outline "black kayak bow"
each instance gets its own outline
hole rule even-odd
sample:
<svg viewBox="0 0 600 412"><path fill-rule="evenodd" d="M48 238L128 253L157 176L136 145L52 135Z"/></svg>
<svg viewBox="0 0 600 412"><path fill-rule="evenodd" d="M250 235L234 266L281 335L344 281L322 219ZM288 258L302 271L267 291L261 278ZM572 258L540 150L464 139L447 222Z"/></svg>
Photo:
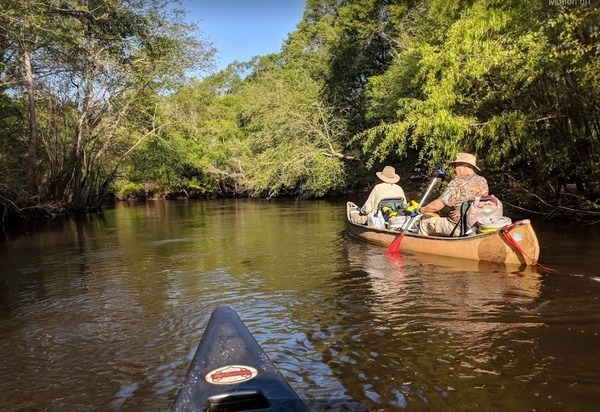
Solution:
<svg viewBox="0 0 600 412"><path fill-rule="evenodd" d="M189 411L223 412L228 411L308 411L309 409L287 382L262 349L233 309L227 306L219 306L213 311L195 355L173 405L171 410L176 412Z"/></svg>

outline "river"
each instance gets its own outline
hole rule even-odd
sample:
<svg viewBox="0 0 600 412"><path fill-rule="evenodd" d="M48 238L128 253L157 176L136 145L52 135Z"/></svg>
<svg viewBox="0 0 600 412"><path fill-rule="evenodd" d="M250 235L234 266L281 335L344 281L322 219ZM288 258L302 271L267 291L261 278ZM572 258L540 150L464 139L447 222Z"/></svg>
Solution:
<svg viewBox="0 0 600 412"><path fill-rule="evenodd" d="M48 222L29 233L5 233L0 243L0 395L2 410L121 411L169 411L213 309L222 304L232 306L285 378L312 410L355 411L437 410L462 411L583 411L597 409L600 402L600 226L577 226L533 221L541 246L540 262L554 270L512 268L412 255L386 256L381 248L360 242L345 234L344 201L280 201L245 200L161 201L133 204L119 203L96 216Z"/></svg>

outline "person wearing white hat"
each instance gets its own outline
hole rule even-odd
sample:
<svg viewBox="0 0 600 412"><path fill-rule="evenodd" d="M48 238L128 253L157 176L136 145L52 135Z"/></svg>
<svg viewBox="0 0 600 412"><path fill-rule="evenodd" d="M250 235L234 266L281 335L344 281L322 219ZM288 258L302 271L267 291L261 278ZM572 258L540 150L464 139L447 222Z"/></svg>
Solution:
<svg viewBox="0 0 600 412"><path fill-rule="evenodd" d="M463 203L471 197L483 197L487 196L489 191L488 184L485 178L475 173L481 170L476 164L476 157L468 153L458 153L456 159L449 163L454 169L455 177L450 182L442 194L436 199L424 206L420 207L419 212L424 216L420 219L419 226L419 233L425 235L444 236L460 236L460 230L455 230L460 219L461 215L461 207ZM446 207L450 207L448 217L433 217L427 216L427 213L436 213Z"/></svg>
<svg viewBox="0 0 600 412"><path fill-rule="evenodd" d="M382 171L376 172L376 175L382 182L374 186L363 206L359 209L359 213L351 215L352 220L356 223L361 224L366 224L368 219L368 215L376 210L381 200L388 198L405 198L404 192L401 186L397 184L400 180L400 176L395 172L395 168L391 166L385 166Z"/></svg>

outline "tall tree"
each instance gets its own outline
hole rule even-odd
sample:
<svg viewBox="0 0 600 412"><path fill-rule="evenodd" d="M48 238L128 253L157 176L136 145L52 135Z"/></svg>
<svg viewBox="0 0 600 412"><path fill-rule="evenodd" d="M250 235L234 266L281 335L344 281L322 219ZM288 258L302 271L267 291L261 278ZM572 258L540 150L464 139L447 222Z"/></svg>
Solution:
<svg viewBox="0 0 600 412"><path fill-rule="evenodd" d="M22 88L25 92L27 104L28 144L25 172L28 191L32 194L37 194L37 137L35 91L34 70L31 57L41 46L39 39L41 28L45 27L44 17L40 11L44 7L38 3L27 0L22 2L6 1L4 5L4 9L0 14L0 24L2 28L1 34L3 47L2 79L6 88L14 89Z"/></svg>
<svg viewBox="0 0 600 412"><path fill-rule="evenodd" d="M158 0L126 0L110 1L100 0L49 2L36 2L30 0L31 22L44 22L39 47L29 54L32 78L37 75L36 89L32 92L45 110L52 114L43 116L37 127L43 137L45 167L41 176L47 191L42 195L48 200L67 202L75 210L97 206L109 183L115 176L123 157L130 155L133 149L160 127L156 122L155 107L159 95L176 86L176 82L190 69L201 69L209 65L213 50L205 43L193 37L197 32L196 28L184 22L182 14L170 7L169 2ZM7 37L18 50L15 33L8 32ZM61 116L64 122L57 124L54 116Z"/></svg>
<svg viewBox="0 0 600 412"><path fill-rule="evenodd" d="M191 82L174 93L162 99L158 107L160 122L167 124L154 139L145 142L133 157L125 178L140 188L146 187L144 196L159 195L168 191L185 192L188 196L241 195L247 192L241 166L247 152L244 137L246 133L238 126L238 117L242 103L239 88L242 81L237 67L233 66L228 69L199 81Z"/></svg>
<svg viewBox="0 0 600 412"><path fill-rule="evenodd" d="M325 102L334 109L338 115L347 119L350 132L354 133L364 130L367 124L365 117L365 88L369 77L381 74L387 69L393 58L392 39L398 35L398 23L407 9L406 3L401 1L367 0L344 1L340 0L308 0L304 17L297 30L290 38L285 51L303 55L305 61L311 61L311 69L315 78L323 81L324 86L322 96Z"/></svg>
<svg viewBox="0 0 600 412"><path fill-rule="evenodd" d="M244 88L245 103L241 115L244 129L249 132L249 148L253 151L244 164L244 172L249 185L253 188L256 194L263 194L269 197L281 195L293 195L303 197L319 197L344 184L344 155L341 144L345 135L345 125L320 98L320 85L311 78L308 71L296 66L286 67L274 66L263 69L260 74L248 81Z"/></svg>
<svg viewBox="0 0 600 412"><path fill-rule="evenodd" d="M538 182L553 190L558 197L566 190L568 182L578 185L590 200L598 193L598 107L597 54L599 14L593 7L550 7L544 3L500 2L480 0L469 3L455 3L455 13L440 13L449 3L434 0L425 8L416 8L410 14L413 20L404 22L405 27L415 27L398 38L398 54L391 67L385 74L370 79L369 90L373 111L369 114L384 121L364 134L365 151L373 153L372 160L385 158L394 151L401 155L410 147L418 148L424 162L436 165L446 161L458 151L467 150L479 153L488 170L509 171L531 184ZM532 168L538 172L533 176L524 172ZM380 117L375 109L387 106Z"/></svg>

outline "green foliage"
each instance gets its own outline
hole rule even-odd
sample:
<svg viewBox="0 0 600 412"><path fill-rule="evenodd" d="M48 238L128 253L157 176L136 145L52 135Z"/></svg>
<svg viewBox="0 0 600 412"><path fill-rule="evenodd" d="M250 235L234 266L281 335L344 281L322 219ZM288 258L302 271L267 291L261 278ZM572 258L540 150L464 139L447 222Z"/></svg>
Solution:
<svg viewBox="0 0 600 412"><path fill-rule="evenodd" d="M0 96L0 182L5 185L11 190L16 190L20 191L25 185L25 170L22 168L26 161L27 143L24 126L22 122L22 114L23 108L19 101L12 100L6 96Z"/></svg>
<svg viewBox="0 0 600 412"><path fill-rule="evenodd" d="M556 6L543 1L453 0L397 1L365 0L307 0L304 17L282 47L282 52L231 64L226 70L190 83L185 75L209 67L214 52L181 17L161 0L124 1L61 2L20 2L8 0L0 15L0 175L6 188L22 187L28 180L27 162L36 164L41 196L50 201L66 200L76 207L88 207L101 199L112 186L123 197L170 191L230 195L319 197L355 184L351 181L385 163L416 171L442 166L460 150L476 153L486 173L507 176L507 186L514 187L517 179L531 190L550 188L559 200L564 193L578 193L593 203L600 195L600 60L598 54L600 15L594 5ZM23 78L21 68L26 56L32 58L33 80ZM34 87L34 105L29 104L25 86ZM34 113L37 135L29 130L29 113ZM37 157L31 157L32 142L37 144Z"/></svg>
<svg viewBox="0 0 600 412"><path fill-rule="evenodd" d="M140 199L145 197L146 195L144 188L141 184L137 184L130 182L122 182L116 181L113 190L116 198L121 200L136 199Z"/></svg>
<svg viewBox="0 0 600 412"><path fill-rule="evenodd" d="M204 192L225 192L230 191L237 194L245 191L244 182L240 180L242 159L245 155L244 133L238 126L238 115L241 103L240 98L236 91L241 80L233 69L208 77L203 82L193 82L162 100L158 106L159 120L165 125L155 137L145 142L132 157L126 177L135 182L149 182L173 190L192 189Z"/></svg>
<svg viewBox="0 0 600 412"><path fill-rule="evenodd" d="M21 110L22 135L26 135L28 140L24 147L30 148L26 162L36 165L20 172L24 175L38 174L39 192L34 185L30 193L50 202L66 202L75 211L95 207L106 194L106 189L128 157L149 137L165 126L157 122L156 107L161 95L178 85L187 71L207 67L213 51L193 36L195 28L181 20L181 16L167 8L162 0L80 2L68 0L61 2L12 2L8 12L0 12L0 22L2 26L2 63L0 77L4 97L19 103L28 99L27 110ZM31 71L24 76L20 66L31 59ZM0 141L11 136L0 133ZM22 85L26 85L28 94L24 94Z"/></svg>
<svg viewBox="0 0 600 412"><path fill-rule="evenodd" d="M406 5L372 0L339 1L323 0L312 0L307 3L305 18L291 38L286 47L285 52L290 54L294 61L301 59L306 63L303 67L309 70L313 78L322 84L321 97L324 103L333 109L335 114L346 119L348 130L352 134L363 129L366 125L365 87L369 77L382 74L393 59L391 39L398 33L399 16L406 12Z"/></svg>
<svg viewBox="0 0 600 412"><path fill-rule="evenodd" d="M559 195L569 181L586 185L588 193L594 193L599 179L598 115L593 102L598 102L597 55L599 16L591 7L559 8L514 1L502 2L480 0L472 2L444 2L432 1L429 7L409 14L412 19L407 25L421 25L430 22L434 30L428 33L416 31L414 36L401 37L397 56L387 72L369 79L368 97L371 107L367 115L381 123L357 136L365 152L371 154L370 162L382 161L392 153L401 155L411 148L419 149L422 163L429 167L444 163L459 151L470 151L478 154L489 170L520 170L533 167L538 173L529 177L533 181L546 178Z"/></svg>
<svg viewBox="0 0 600 412"><path fill-rule="evenodd" d="M275 197L285 195L301 198L309 198L322 197L335 188L340 187L343 183L343 164L337 159L325 156L313 147L303 147L290 142L286 142L272 148L268 148L258 153L246 167L246 175L249 184L253 188L255 195L263 195L269 197Z"/></svg>
<svg viewBox="0 0 600 412"><path fill-rule="evenodd" d="M249 132L248 143L251 152L244 162L243 167L248 184L257 194L265 194L270 197L285 194L290 194L302 197L319 197L343 185L343 166L340 142L344 135L344 126L323 103L319 98L320 89L318 84L312 80L307 71L297 68L290 69L274 67L247 83L244 88L244 105L241 113L244 129Z"/></svg>

